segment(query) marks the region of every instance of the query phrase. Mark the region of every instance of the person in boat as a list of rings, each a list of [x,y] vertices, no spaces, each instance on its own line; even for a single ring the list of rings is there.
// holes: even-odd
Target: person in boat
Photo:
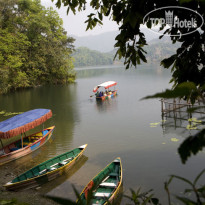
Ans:
[[[102,97],[103,96],[103,92],[101,91],[100,90],[99,97]]]
[[[99,97],[99,93],[100,94],[98,90],[96,94],[95,93],[96,97]]]

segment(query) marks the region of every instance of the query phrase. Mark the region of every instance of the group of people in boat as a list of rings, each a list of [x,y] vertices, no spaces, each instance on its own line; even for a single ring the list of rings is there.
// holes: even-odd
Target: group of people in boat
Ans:
[[[108,90],[110,91],[106,90],[105,92],[101,91],[99,92],[98,90],[96,94],[95,93],[96,97],[100,97],[107,96],[111,95],[114,91]]]

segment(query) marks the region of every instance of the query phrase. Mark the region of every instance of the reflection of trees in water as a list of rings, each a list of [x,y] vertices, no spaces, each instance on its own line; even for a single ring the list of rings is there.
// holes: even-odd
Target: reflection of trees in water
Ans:
[[[32,109],[41,108],[51,109],[53,113],[53,117],[44,123],[44,127],[47,127],[54,125],[56,126],[53,135],[54,139],[53,142],[48,145],[48,141],[42,148],[43,150],[46,145],[46,149],[41,153],[46,159],[59,153],[59,154],[67,150],[72,141],[73,136],[74,122],[79,118],[76,106],[77,105],[76,88],[77,90],[76,84],[68,84],[70,85],[59,86],[61,85],[55,86],[51,85],[47,86],[44,86],[32,89],[27,89],[7,94],[1,97],[0,106],[2,110],[6,110],[8,112],[24,112]],[[41,130],[43,127],[42,125],[25,133],[28,135],[35,132]],[[1,120],[5,120],[5,116],[4,119],[1,118]]]
[[[82,78],[91,77],[100,76],[104,74],[110,74],[112,69],[113,72],[115,70],[115,67],[111,68],[113,67],[108,68],[102,67],[104,68],[95,68],[91,69],[93,68],[87,69],[86,68],[84,69],[75,71],[77,72],[77,78]],[[117,69],[119,70],[119,68],[116,68]]]
[[[103,113],[104,112],[110,111],[117,110],[117,96],[112,96],[114,97],[103,100],[96,100],[96,107],[98,111]]]
[[[167,101],[162,100],[162,124],[163,132],[166,133],[176,133],[184,137],[185,137],[185,139],[179,147],[178,149],[182,162],[185,163],[189,157],[193,154],[195,155],[205,147],[205,109],[204,105],[199,103],[192,106],[191,104],[184,102],[186,101],[166,100]],[[189,111],[192,110],[192,112]]]

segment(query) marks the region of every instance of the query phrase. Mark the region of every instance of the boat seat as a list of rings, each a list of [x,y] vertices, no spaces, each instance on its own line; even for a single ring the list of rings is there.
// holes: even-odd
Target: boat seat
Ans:
[[[113,172],[108,175],[110,176],[118,176],[118,173]]]
[[[93,195],[96,197],[109,197],[110,195],[110,193],[97,192]]]
[[[54,170],[57,168],[52,167],[51,168],[45,169],[39,172],[39,174],[43,174]]]
[[[73,157],[66,159],[58,163],[61,167],[62,166],[68,163],[68,161],[73,159]]]
[[[46,169],[45,169],[41,171],[40,170],[39,174],[42,174],[48,170]]]
[[[54,166],[59,165],[59,163],[56,163],[50,166],[51,167],[56,167]]]
[[[104,182],[99,185],[102,186],[114,188],[118,185],[117,184],[112,182]]]

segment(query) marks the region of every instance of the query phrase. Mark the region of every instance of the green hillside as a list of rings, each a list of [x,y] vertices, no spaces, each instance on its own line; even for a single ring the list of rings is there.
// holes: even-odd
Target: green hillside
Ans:
[[[85,47],[80,47],[76,49],[76,50],[72,55],[75,60],[74,65],[76,67],[91,66],[108,65],[115,64],[119,63],[123,65],[124,59],[118,60],[120,59],[115,59],[114,63],[113,61],[114,57],[117,50],[118,49],[113,49],[113,50],[107,53],[102,53],[98,51],[94,50],[91,50]],[[146,55],[147,61],[150,64],[157,63],[159,64],[161,60],[170,56],[174,54],[179,46],[179,42],[178,44],[171,44],[170,40],[166,38],[161,40],[157,39],[150,41],[149,45],[145,46],[144,49],[147,53]]]
[[[84,47],[80,47],[76,49],[76,50],[72,55],[75,60],[74,62],[74,66],[77,67],[87,66],[104,65],[109,65],[113,64],[113,56],[107,53],[102,53],[98,51],[87,49],[89,48]]]

